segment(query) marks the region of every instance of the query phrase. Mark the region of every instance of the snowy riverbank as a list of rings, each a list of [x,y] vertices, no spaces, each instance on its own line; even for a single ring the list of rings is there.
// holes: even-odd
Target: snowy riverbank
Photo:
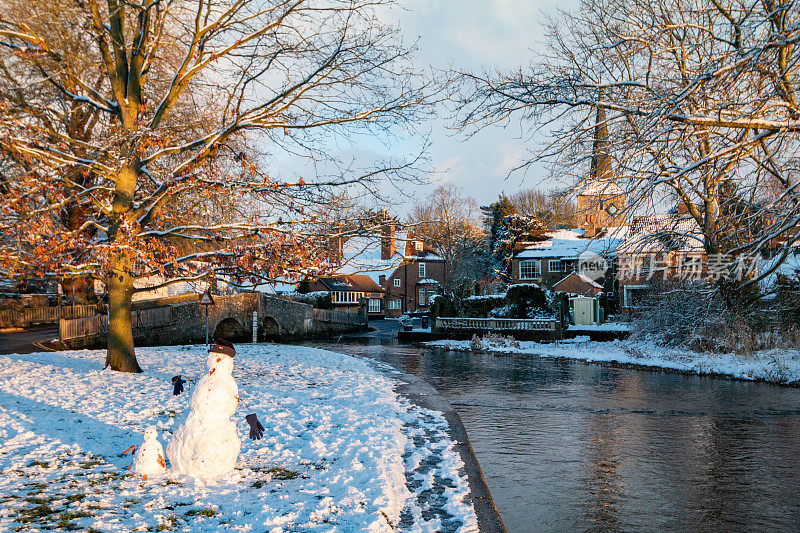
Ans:
[[[786,384],[797,384],[800,380],[800,352],[793,350],[769,350],[750,355],[736,354],[707,354],[660,347],[650,344],[626,340],[609,342],[590,341],[587,337],[578,337],[558,344],[549,344],[533,342],[483,339],[476,348],[467,340],[445,340],[428,342],[427,345],[461,351],[469,351],[476,349],[497,353],[514,354],[582,360],[590,362],[624,364],[662,368],[691,373],[726,376],[747,380],[761,380]]]
[[[241,406],[234,417],[243,443],[236,470],[216,485],[203,485],[178,475],[143,481],[126,471],[131,456],[119,456],[129,445],[141,443],[145,427],[156,425],[163,445],[188,411],[189,393],[173,397],[170,377],[176,374],[198,377],[204,370],[206,354],[204,346],[147,348],[136,350],[144,374],[126,375],[102,369],[104,353],[99,350],[0,356],[0,522],[0,530],[34,530],[55,527],[102,531],[166,530],[343,531],[477,531],[477,524],[462,463],[447,434],[447,425],[440,413],[415,407],[392,391],[395,383],[358,358],[304,347],[240,345],[233,374],[250,409]],[[245,413],[255,410],[266,429],[261,441],[246,440]]]

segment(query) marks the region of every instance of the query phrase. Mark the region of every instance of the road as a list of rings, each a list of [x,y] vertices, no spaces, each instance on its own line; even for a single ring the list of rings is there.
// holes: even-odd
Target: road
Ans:
[[[26,353],[46,351],[46,349],[36,344],[58,338],[59,334],[57,326],[45,326],[43,327],[32,327],[21,330],[9,331],[0,333],[0,354],[15,353]]]

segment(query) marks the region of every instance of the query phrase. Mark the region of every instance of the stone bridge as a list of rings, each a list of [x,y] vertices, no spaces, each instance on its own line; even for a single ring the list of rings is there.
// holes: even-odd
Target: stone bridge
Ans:
[[[208,306],[209,335],[211,339],[218,337],[240,342],[251,342],[253,337],[254,312],[258,342],[272,340],[320,336],[335,333],[358,331],[365,329],[366,325],[364,316],[332,311],[315,309],[310,305],[256,292],[214,297],[214,304]],[[171,318],[167,324],[135,329],[135,340],[140,344],[193,344],[205,342],[206,307],[200,304],[198,299],[171,304]],[[157,307],[160,301],[155,301],[149,306]]]
[[[299,339],[347,332],[364,331],[367,326],[365,316],[331,310],[315,309],[310,305],[260,293],[253,292],[226,296],[215,296],[213,305],[208,305],[209,338],[224,338],[236,342],[252,342],[253,336],[254,313],[258,341]],[[201,344],[205,342],[206,306],[199,304],[199,294],[189,294],[180,296],[134,303],[134,343],[140,346],[155,345]],[[98,335],[67,340],[69,347],[76,348],[105,345],[106,336],[104,332]],[[146,310],[170,308],[168,313],[157,312],[159,317],[167,317],[158,323],[148,323]]]

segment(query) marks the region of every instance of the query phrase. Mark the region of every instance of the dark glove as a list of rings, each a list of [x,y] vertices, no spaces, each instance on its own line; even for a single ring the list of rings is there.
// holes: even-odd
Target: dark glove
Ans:
[[[264,428],[258,420],[255,412],[250,414],[246,415],[245,419],[250,426],[250,432],[249,436],[251,440],[258,440],[262,438],[263,434]]]
[[[174,388],[173,393],[176,397],[179,394],[184,391],[184,386],[185,380],[182,379],[181,375],[178,375],[171,378]]]

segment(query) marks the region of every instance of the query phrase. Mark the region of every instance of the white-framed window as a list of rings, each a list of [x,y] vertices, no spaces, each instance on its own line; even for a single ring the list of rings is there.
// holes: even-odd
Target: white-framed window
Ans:
[[[419,288],[418,291],[418,304],[422,306],[423,306],[427,305],[426,292],[425,288]]]
[[[395,278],[394,281],[394,287],[401,287],[401,279],[399,278]]]
[[[548,268],[549,272],[554,273],[562,273],[565,271],[565,267],[564,263],[560,260],[554,260],[552,259],[548,261]]]
[[[421,241],[415,241],[414,244],[416,250],[418,251],[422,251],[423,249],[423,242]]]
[[[426,264],[422,262],[418,264],[419,272],[418,271],[420,279],[421,278],[425,278],[426,276]]]
[[[398,299],[391,299],[388,303],[388,308],[393,310],[397,310],[400,309],[401,305],[401,301]]]
[[[374,298],[370,298],[368,304],[368,312],[371,313],[379,313],[381,310],[381,300],[379,299]]]
[[[649,288],[649,285],[625,285],[623,291],[623,305],[627,308],[635,308],[641,306],[641,299],[646,293]]]
[[[522,280],[528,280],[539,279],[541,276],[541,260],[535,259],[533,260],[521,260],[519,263],[519,278]]]

